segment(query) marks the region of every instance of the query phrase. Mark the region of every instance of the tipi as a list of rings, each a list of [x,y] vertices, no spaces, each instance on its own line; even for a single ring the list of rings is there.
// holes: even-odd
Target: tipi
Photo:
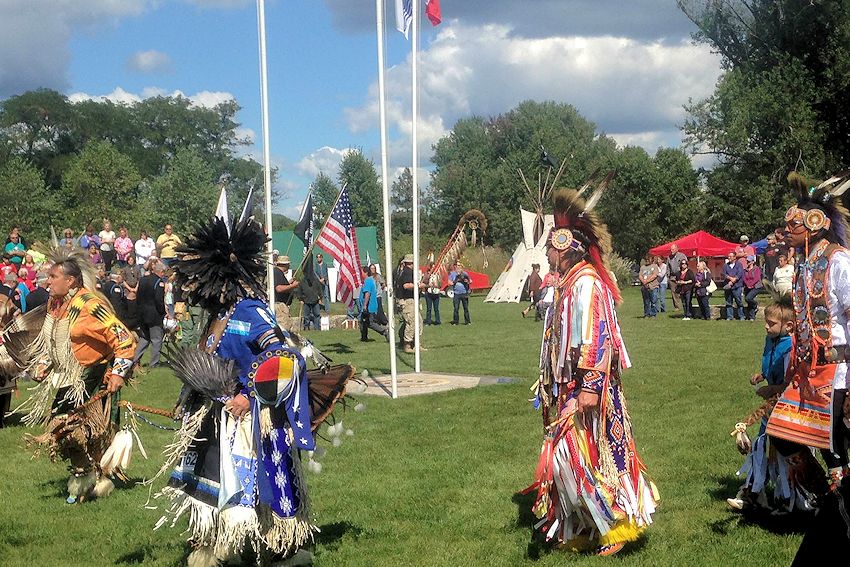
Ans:
[[[486,297],[485,302],[519,302],[528,277],[532,271],[532,264],[540,264],[542,273],[546,273],[548,268],[546,240],[554,224],[553,215],[544,215],[544,206],[549,200],[553,190],[558,184],[566,163],[566,159],[562,162],[553,178],[553,162],[541,145],[540,165],[542,170],[538,173],[538,186],[536,191],[532,189],[521,169],[516,170],[534,207],[534,213],[520,208],[523,237],[511,258]],[[544,178],[543,171],[546,167],[546,173]]]

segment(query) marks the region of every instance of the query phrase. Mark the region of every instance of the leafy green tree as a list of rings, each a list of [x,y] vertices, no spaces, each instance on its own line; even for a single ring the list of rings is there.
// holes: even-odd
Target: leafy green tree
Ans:
[[[71,160],[63,177],[60,196],[64,223],[77,231],[93,220],[106,218],[117,224],[127,222],[132,218],[139,202],[139,188],[142,179],[131,159],[118,151],[109,143],[97,141],[87,144],[79,155]]]
[[[359,226],[381,226],[383,221],[382,198],[381,189],[374,163],[364,156],[360,148],[347,153],[340,163],[338,177],[339,184],[348,188],[354,222]]]
[[[412,213],[413,183],[412,174],[409,168],[405,167],[397,179],[393,181],[391,189],[391,200],[392,210],[391,214],[392,224],[392,234],[394,239],[407,234],[412,234]]]
[[[32,163],[21,157],[14,157],[0,168],[0,203],[4,203],[0,210],[0,227],[5,231],[14,224],[20,225],[25,235],[31,239],[36,238],[46,239],[49,235],[49,225],[59,221],[57,214],[57,203],[46,187],[42,174]],[[62,227],[56,226],[58,232]]]
[[[331,178],[321,171],[311,184],[309,189],[313,196],[314,212],[314,217],[323,221],[329,214],[336,200],[339,193],[339,189]]]
[[[167,223],[172,223],[176,231],[186,233],[194,228],[200,222],[207,220],[215,211],[220,191],[213,169],[201,156],[197,151],[181,147],[170,162],[164,174],[153,179],[150,184],[147,197],[155,204],[151,221],[154,227],[163,226]]]
[[[696,40],[707,44],[721,55],[724,72],[712,96],[686,106],[690,116],[683,126],[687,142],[693,152],[714,154],[720,163],[707,178],[707,202],[716,209],[710,209],[709,226],[723,236],[734,237],[744,230],[758,234],[767,232],[780,223],[787,198],[783,180],[789,170],[799,169],[816,178],[838,170],[850,163],[850,102],[845,95],[850,79],[850,2],[812,2],[805,0],[741,0],[718,2],[711,0],[677,0],[680,7],[697,26]]]

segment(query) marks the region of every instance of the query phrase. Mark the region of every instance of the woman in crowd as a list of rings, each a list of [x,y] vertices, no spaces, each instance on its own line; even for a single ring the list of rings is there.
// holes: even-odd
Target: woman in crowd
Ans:
[[[647,254],[640,268],[639,277],[643,301],[645,318],[653,318],[657,315],[658,295],[659,285],[658,277],[659,273],[657,264],[655,260],[651,255]]]
[[[746,304],[745,317],[746,320],[755,320],[758,310],[758,306],[757,295],[763,290],[762,275],[761,269],[755,263],[756,257],[751,255],[746,258],[746,266],[744,270],[744,296]]]
[[[134,246],[136,257],[136,263],[140,266],[144,266],[148,261],[156,248],[156,242],[148,235],[147,231],[143,230],[140,233],[139,239],[135,242]]]
[[[105,266],[106,273],[110,271],[112,265],[115,261],[116,257],[115,248],[114,248],[116,237],[115,233],[112,229],[110,221],[104,219],[103,228],[98,235],[101,241],[100,248],[102,260]]]
[[[134,254],[129,254],[127,258],[127,265],[122,269],[123,280],[123,284],[126,302],[126,319],[125,323],[129,329],[135,330],[139,324],[137,306],[137,299],[138,285],[142,275],[141,267],[136,262],[136,258]]]
[[[94,243],[90,243],[88,247],[88,252],[87,257],[90,263],[96,266],[103,263],[102,257],[98,249],[98,245]]]
[[[127,227],[122,226],[119,230],[119,235],[115,242],[116,263],[122,268],[126,266],[128,257],[134,255],[134,244],[132,240],[128,235]]]
[[[657,312],[666,312],[666,293],[668,286],[668,268],[667,264],[661,256],[655,256],[654,260],[658,271],[658,283],[659,281],[657,308]]]
[[[689,269],[687,260],[681,260],[679,272],[676,277],[676,290],[682,301],[684,313],[683,320],[690,320],[692,315],[692,298],[695,279],[695,275],[693,271]]]
[[[774,290],[780,296],[786,296],[790,294],[792,289],[792,282],[794,269],[793,265],[789,263],[788,256],[783,254],[778,256],[778,266],[774,271],[773,277],[771,282]]]
[[[711,320],[709,301],[710,295],[708,288],[712,281],[712,274],[708,269],[705,261],[700,260],[697,265],[697,269],[694,280],[695,280],[694,286],[701,317],[705,320]]]

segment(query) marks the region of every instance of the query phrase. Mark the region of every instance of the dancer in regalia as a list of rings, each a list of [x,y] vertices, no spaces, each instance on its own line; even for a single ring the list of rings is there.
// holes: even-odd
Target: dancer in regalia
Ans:
[[[610,237],[606,228],[591,211],[611,177],[607,176],[585,204],[580,191],[561,189],[554,193],[554,224],[548,244],[548,260],[560,273],[554,303],[547,313],[541,352],[541,374],[536,386],[537,400],[542,408],[545,438],[533,485],[526,491],[538,491],[533,510],[540,520],[536,525],[548,540],[554,540],[569,548],[592,551],[600,555],[611,555],[621,550],[626,543],[635,540],[651,522],[658,496],[637,453],[621,384],[621,371],[629,367],[630,361],[621,335],[614,304],[621,297],[606,264],[606,256],[610,249]],[[582,190],[592,187],[589,181]]]
[[[796,321],[788,384],[771,413],[766,430],[776,448],[787,459],[790,477],[813,493],[821,496],[820,509],[802,545],[810,555],[823,549],[817,545],[807,546],[807,542],[826,533],[839,535],[830,545],[840,545],[846,552],[850,547],[850,516],[847,512],[850,507],[850,468],[848,464],[848,442],[850,438],[850,399],[847,395],[850,342],[850,255],[848,237],[850,215],[839,199],[850,186],[850,178],[846,172],[818,184],[793,172],[787,177],[798,202],[788,210],[785,217],[787,240],[802,256],[797,265],[792,292]],[[828,469],[827,478],[813,457],[810,448],[819,449]],[[824,525],[826,518],[831,518],[828,526]]]
[[[247,542],[264,559],[291,555],[311,540],[314,530],[298,450],[314,450],[305,360],[299,351],[288,347],[265,298],[266,259],[263,253],[267,238],[253,217],[229,225],[218,217],[199,228],[177,252],[176,281],[189,304],[203,307],[211,316],[200,347],[172,354],[171,363],[185,385],[176,409],[183,417],[183,426],[169,452],[164,469],[177,462],[166,487],[158,494],[169,498],[172,504],[159,523],[174,522],[187,511],[191,546],[188,565],[216,565],[240,555]]]
[[[116,316],[108,300],[95,291],[95,277],[92,266],[81,253],[58,248],[50,253],[49,290],[50,296],[47,304],[23,316],[14,324],[22,328],[40,328],[40,332],[31,343],[26,333],[19,333],[5,346],[38,383],[30,397],[15,411],[28,411],[22,421],[31,426],[44,426],[43,435],[28,438],[28,443],[37,449],[46,448],[51,458],[69,462],[68,503],[109,495],[114,486],[101,466],[101,459],[118,431],[118,412],[119,391],[129,377],[136,343],[132,335]]]

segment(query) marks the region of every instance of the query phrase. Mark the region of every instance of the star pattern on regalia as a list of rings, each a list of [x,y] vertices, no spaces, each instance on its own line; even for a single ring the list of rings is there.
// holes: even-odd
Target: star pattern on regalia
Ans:
[[[300,429],[303,428],[303,423],[299,420],[298,419],[295,423],[296,427]]]
[[[278,487],[282,489],[286,487],[287,483],[287,479],[286,475],[283,471],[279,470],[275,475],[275,482]]]
[[[282,460],[283,455],[282,454],[279,450],[275,449],[272,453],[271,457],[273,462],[276,466],[279,466]]]
[[[303,437],[302,436],[299,440],[302,445],[307,445],[307,440]]]
[[[289,498],[285,496],[281,496],[279,503],[282,512],[287,516],[291,515],[293,510],[292,503]]]
[[[272,442],[277,442],[279,436],[279,432],[275,429],[272,429],[270,433],[269,432],[269,437]]]

